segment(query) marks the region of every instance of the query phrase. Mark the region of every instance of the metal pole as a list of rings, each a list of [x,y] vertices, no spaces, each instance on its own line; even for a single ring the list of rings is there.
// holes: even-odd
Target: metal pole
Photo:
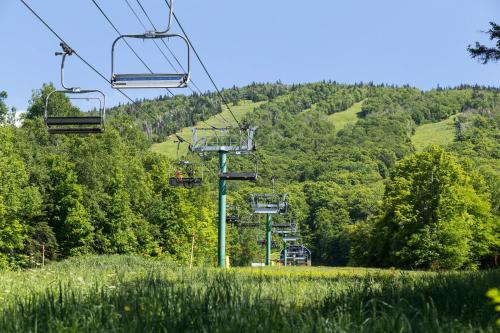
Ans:
[[[195,236],[194,230],[192,234],[192,239],[190,259],[189,268],[193,268],[192,267],[194,252]]]
[[[266,216],[266,266],[270,266],[271,264],[271,226],[272,218],[271,214],[268,213]]]
[[[223,268],[225,267],[225,237],[226,215],[226,195],[227,189],[226,184],[226,180],[222,179],[219,179],[219,202],[218,210],[219,214],[218,229],[218,267]],[[227,171],[227,152],[223,151],[219,151],[219,170],[223,173]]]
[[[284,265],[286,268],[287,264],[287,245],[285,240],[284,242]]]

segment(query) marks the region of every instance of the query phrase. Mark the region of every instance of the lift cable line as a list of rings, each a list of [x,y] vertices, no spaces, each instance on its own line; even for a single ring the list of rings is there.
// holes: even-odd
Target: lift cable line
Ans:
[[[112,26],[116,33],[120,36],[122,36],[121,32],[120,32],[114,24],[106,14],[101,7],[95,0],[91,0],[110,25]],[[151,74],[154,74],[152,70],[140,56],[130,44],[127,40],[124,40],[125,43],[134,54],[147,69]],[[167,88],[165,89],[172,95],[170,96],[175,96],[171,90]]]
[[[128,7],[132,12],[135,17],[141,25],[145,31],[148,30],[148,29],[128,0],[124,0],[126,3]],[[153,40],[154,43],[156,47],[162,55],[164,58],[175,71],[177,71],[177,69],[168,57],[155,40]],[[175,58],[178,64],[180,64],[180,63],[167,45],[163,39],[161,39],[161,40],[164,45],[169,51],[171,55]],[[189,85],[188,87],[191,91],[191,92],[195,93],[195,92]],[[153,24],[153,29],[157,30],[155,26]],[[191,81],[195,87],[197,87],[192,80]],[[181,66],[182,70],[184,70],[185,69]],[[201,92],[198,88],[198,90],[201,95]]]
[[[128,7],[132,12],[145,31],[148,30],[148,29],[144,23],[138,15],[134,8],[133,8],[128,0],[124,0],[126,3]],[[175,66],[172,63],[169,58],[168,58],[155,40],[153,40],[153,41],[155,45],[158,49],[159,51],[174,70],[176,70]]]
[[[41,16],[37,14],[35,10],[27,4],[24,0],[20,0],[27,9],[59,40],[66,45],[68,45],[68,43],[49,25]],[[107,77],[105,76],[85,59],[80,55],[73,49],[73,54],[77,57],[86,65],[90,68],[99,76],[109,84],[111,83]],[[129,96],[124,92],[120,89],[117,90],[136,107],[142,107]],[[138,111],[137,108],[134,110]]]
[[[152,21],[149,15],[139,0],[136,0],[136,1],[144,14],[150,23],[154,30],[158,30],[157,29],[155,25]],[[179,60],[173,52],[168,46],[165,42],[164,40],[161,40],[163,44],[164,45],[175,60],[176,62],[183,71],[186,71],[182,64],[181,64]],[[202,94],[201,90],[192,79],[190,81],[200,94]],[[172,67],[174,67],[173,64]]]
[[[153,28],[155,30],[157,30],[156,26],[153,22],[150,16],[140,1],[141,0],[136,0],[137,3]],[[175,60],[176,62],[183,71],[185,71],[183,66],[177,57],[173,52],[168,46],[163,39],[161,41],[165,47],[169,52]],[[130,8],[145,30],[147,30],[147,28],[133,8],[130,4],[129,0],[125,0],[129,8]],[[177,70],[162,50],[158,46],[156,42],[155,43],[162,54],[172,67],[175,70]],[[197,90],[200,95],[203,95],[202,91],[192,79],[190,81]],[[230,125],[230,124],[221,113],[220,113],[215,116],[219,116],[226,124]],[[195,91],[189,86],[187,87],[194,93]],[[214,127],[204,121],[202,121],[210,127]],[[211,100],[210,103],[214,106]]]
[[[216,84],[212,76],[205,65],[195,48],[180,22],[175,13],[172,13],[175,20],[188,42],[197,58],[211,82],[222,101],[225,104],[229,111],[232,116],[236,122],[239,128],[243,128],[242,126],[234,114],[227,101],[222,94],[220,90]],[[167,6],[170,8],[170,3],[166,0],[164,0]]]
[[[143,28],[146,32],[148,29],[135,10],[131,4],[129,0],[124,0],[131,11]],[[149,15],[139,0],[136,0],[141,9],[155,31],[159,31],[155,25],[152,21]],[[155,40],[153,40],[154,44],[166,60],[175,71],[177,71],[177,69],[172,63],[165,53],[163,51]],[[184,67],[182,65],[178,59],[168,46],[163,39],[160,40],[174,58],[182,70],[185,71]],[[194,82],[193,80],[189,80],[197,89],[200,95],[204,95]],[[201,121],[210,127],[215,129],[215,127],[209,124],[204,120]],[[219,115],[223,121],[229,124],[225,118],[220,114]],[[108,18],[108,22],[114,26],[116,32],[120,34],[120,33]],[[189,85],[188,87],[192,91],[190,92],[196,93]],[[126,44],[130,47],[128,43]]]

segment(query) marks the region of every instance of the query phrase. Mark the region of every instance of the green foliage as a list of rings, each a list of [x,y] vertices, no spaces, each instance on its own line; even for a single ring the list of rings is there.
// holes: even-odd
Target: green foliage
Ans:
[[[491,61],[494,62],[498,61],[500,58],[500,26],[494,22],[490,22],[491,28],[486,32],[489,36],[490,40],[496,40],[496,44],[494,47],[490,47],[483,45],[478,42],[475,43],[475,48],[470,45],[467,48],[472,58],[476,58],[484,64],[485,64]]]
[[[475,267],[481,257],[488,254],[498,241],[494,237],[497,222],[492,219],[488,198],[489,194],[481,176],[463,167],[454,156],[437,147],[433,147],[428,151],[409,156],[398,162],[387,187],[380,219],[374,224],[372,234],[372,259],[375,265],[392,266],[412,268],[455,269],[467,266]]]
[[[384,196],[385,183],[397,173],[396,163],[415,152],[414,134],[431,127],[430,133],[446,150],[471,159],[471,163],[460,161],[461,170],[471,179],[472,188],[459,186],[454,195],[445,196],[447,206],[466,205],[469,216],[458,216],[454,210],[437,211],[443,218],[459,225],[479,220],[486,225],[499,219],[498,90],[465,86],[449,89],[440,88],[424,92],[414,88],[367,84],[344,85],[332,81],[300,85],[256,84],[241,88],[226,89],[223,93],[243,125],[258,126],[256,137],[259,161],[259,178],[256,185],[241,182],[229,184],[229,201],[238,204],[245,218],[249,218],[248,195],[253,192],[270,192],[270,177],[277,177],[276,191],[289,193],[290,217],[299,224],[303,241],[313,252],[313,263],[332,265],[375,263],[367,250],[372,246],[383,250],[390,245],[377,242],[367,245],[373,222],[389,204]],[[171,161],[177,158],[173,134],[180,130],[181,136],[190,141],[190,127],[207,121],[214,126],[224,126],[231,117],[214,94],[167,97],[140,101],[140,113],[130,103],[110,109],[104,134],[97,136],[49,136],[40,117],[44,113],[46,96],[55,90],[52,85],[45,85],[34,93],[22,128],[0,127],[2,155],[7,165],[18,164],[25,176],[8,176],[24,181],[14,186],[22,189],[23,210],[12,214],[10,203],[3,203],[3,215],[22,226],[9,241],[16,240],[2,251],[6,264],[32,265],[40,262],[41,247],[45,248],[45,259],[89,253],[137,253],[154,256],[168,256],[187,264],[191,259],[191,246],[194,240],[193,260],[195,264],[212,264],[215,258],[216,172],[205,172],[203,187],[191,190],[171,188],[167,178],[172,175]],[[478,228],[443,230],[451,235],[446,242],[467,242],[446,255],[474,268],[478,259],[500,252],[492,240],[499,230],[480,224]],[[246,265],[263,257],[263,250],[256,242],[262,238],[263,228],[243,231],[228,227],[228,252],[234,265]],[[55,114],[67,115],[79,112],[64,95],[55,93],[50,99],[49,108]],[[407,233],[414,243],[425,240],[424,253],[431,253],[438,244],[434,231],[422,228],[420,234]],[[250,171],[254,166],[246,156],[230,156],[229,167],[233,170]],[[446,129],[450,140],[444,143],[435,128],[445,119],[455,122]],[[204,162],[209,169],[216,170],[217,161],[209,156]],[[411,253],[401,252],[407,259],[406,265],[413,266]],[[432,141],[426,138],[416,148],[425,147]],[[187,154],[187,145],[181,145],[180,156]],[[150,152],[147,148],[167,155],[163,157]],[[2,201],[12,200],[2,192]],[[168,141],[151,147],[151,142]],[[280,237],[274,236],[276,242],[281,243]],[[446,262],[446,267],[456,266]]]
[[[8,109],[4,101],[7,97],[7,92],[3,91],[0,91],[0,124],[2,124],[6,122],[7,118]]]
[[[495,306],[495,310],[500,313],[500,290],[496,288],[492,288],[488,290],[487,295]],[[500,325],[500,318],[498,318],[496,322],[499,327]]]

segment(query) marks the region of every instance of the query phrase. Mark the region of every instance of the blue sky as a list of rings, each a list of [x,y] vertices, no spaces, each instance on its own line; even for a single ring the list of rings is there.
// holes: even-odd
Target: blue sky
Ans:
[[[311,82],[329,79],[348,83],[373,81],[377,83],[409,84],[426,90],[438,85],[447,86],[463,83],[499,86],[499,65],[495,64],[484,66],[470,59],[465,49],[468,44],[476,40],[487,41],[481,30],[487,30],[489,21],[500,21],[500,0],[378,0],[351,0],[347,1],[323,0],[302,1],[292,0],[257,0],[249,1],[227,0],[175,0],[175,10],[188,34],[219,86],[223,87],[240,86],[254,82],[273,82],[277,80],[287,83]],[[0,0],[0,29],[2,33],[2,47],[0,51],[0,89],[9,92],[8,105],[24,110],[28,105],[32,89],[38,88],[45,82],[59,83],[59,59],[52,54],[58,50],[58,40],[17,0]],[[26,0],[76,50],[108,77],[110,73],[110,46],[116,34],[104,19],[90,0]],[[104,90],[111,105],[126,100],[75,58],[68,61],[67,70],[68,83],[87,88],[96,88]],[[142,33],[143,29],[123,0],[97,0],[119,29],[125,33]],[[169,64],[146,42],[134,42],[137,52],[158,71],[169,71]],[[165,25],[166,13],[165,0],[140,0],[157,26]],[[200,66],[193,59],[192,78],[202,90],[212,89]],[[127,69],[138,68],[138,61],[130,56],[130,50],[119,49],[120,66]],[[126,91],[134,98],[152,97],[167,92],[155,90]],[[171,40],[173,50],[183,59],[177,45]],[[129,0],[140,14],[136,0]]]

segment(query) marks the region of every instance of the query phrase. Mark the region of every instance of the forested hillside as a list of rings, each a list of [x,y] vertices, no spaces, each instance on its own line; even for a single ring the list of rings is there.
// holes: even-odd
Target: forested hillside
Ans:
[[[290,215],[300,226],[302,236],[312,251],[314,264],[422,268],[476,268],[490,256],[499,254],[499,200],[500,109],[497,89],[467,86],[423,92],[415,88],[365,84],[350,85],[323,82],[303,85],[259,84],[225,90],[223,94],[231,106],[260,102],[242,118],[242,123],[258,127],[256,138],[260,163],[258,183],[231,183],[228,194],[230,203],[240,206],[242,216],[249,216],[248,196],[252,191],[270,192],[272,177],[276,177],[276,191],[289,193]],[[196,264],[212,264],[216,255],[216,160],[207,159],[204,186],[198,189],[177,189],[167,186],[173,171],[171,164],[176,157],[172,149],[163,154],[150,151],[151,144],[173,139],[172,134],[214,116],[224,109],[214,94],[168,97],[119,106],[110,110],[105,135],[79,137],[49,136],[40,117],[45,96],[53,87],[45,86],[34,94],[22,128],[12,127],[4,117],[0,132],[0,267],[37,265],[43,255],[47,260],[88,253],[139,253],[151,256],[169,256],[186,264],[194,239]],[[245,265],[261,257],[263,249],[256,244],[264,232],[264,227],[258,230],[239,230],[230,227],[228,233],[228,253],[234,265]],[[412,139],[418,127],[453,118],[453,139],[418,153]],[[248,160],[232,157],[230,167],[252,168]],[[63,108],[70,108],[68,100],[57,101]],[[419,137],[420,144],[425,147],[425,135]]]

